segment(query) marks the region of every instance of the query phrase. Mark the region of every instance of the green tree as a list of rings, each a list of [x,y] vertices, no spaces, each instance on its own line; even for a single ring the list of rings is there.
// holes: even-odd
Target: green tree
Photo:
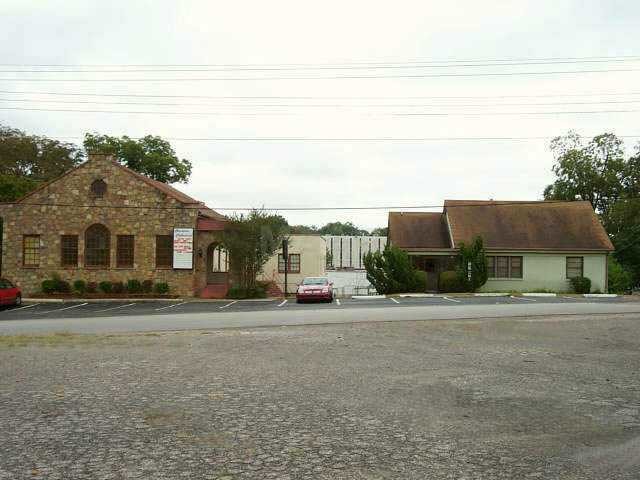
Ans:
[[[319,229],[315,226],[299,225],[293,225],[289,227],[289,233],[294,234],[307,234],[305,235],[313,234],[317,234]]]
[[[610,293],[624,294],[631,290],[633,286],[633,274],[620,265],[616,260],[615,257],[610,257],[608,268],[608,288]]]
[[[332,222],[327,224],[319,229],[318,232],[322,235],[356,236],[369,235],[369,232],[363,229],[360,229],[351,222]]]
[[[373,236],[388,236],[388,227],[379,227],[374,229],[369,233]]]
[[[116,156],[119,162],[129,168],[156,180],[166,183],[187,182],[191,174],[193,164],[188,160],[178,158],[170,143],[160,137],[149,135],[136,140],[127,136],[117,137],[92,133],[86,133],[84,141],[84,147],[89,152],[111,153]]]
[[[262,210],[254,210],[245,216],[235,216],[230,219],[222,235],[222,245],[227,249],[229,256],[229,266],[232,279],[239,289],[248,297],[254,296],[256,291],[256,278],[270,257],[279,249],[288,230],[288,226],[284,218],[279,215],[270,214]]]
[[[488,277],[486,257],[482,238],[478,236],[468,245],[461,242],[458,257],[458,263],[456,271],[460,284],[469,292],[473,292],[477,290],[486,283]]]
[[[412,263],[407,253],[396,246],[389,246],[382,252],[370,252],[365,255],[364,262],[368,281],[374,286],[379,294],[387,294],[424,291],[426,287],[425,284],[424,272],[418,271]]]
[[[598,135],[585,144],[574,131],[565,136],[555,138],[551,143],[551,149],[556,159],[553,169],[557,179],[543,191],[545,199],[554,200],[588,200],[599,215],[603,224],[610,235],[616,250],[614,254],[624,269],[631,272],[636,284],[640,283],[640,186],[640,144],[633,156],[626,158],[622,141],[614,135],[609,133]]]
[[[81,162],[85,156],[83,152],[77,145],[34,135],[29,135],[20,130],[0,125],[0,201],[13,201],[21,197],[44,182],[54,179]]]

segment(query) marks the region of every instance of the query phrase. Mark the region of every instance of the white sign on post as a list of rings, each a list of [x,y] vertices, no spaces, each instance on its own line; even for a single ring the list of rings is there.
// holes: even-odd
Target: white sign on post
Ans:
[[[173,243],[173,269],[193,269],[193,254],[194,232],[193,228],[174,228]]]

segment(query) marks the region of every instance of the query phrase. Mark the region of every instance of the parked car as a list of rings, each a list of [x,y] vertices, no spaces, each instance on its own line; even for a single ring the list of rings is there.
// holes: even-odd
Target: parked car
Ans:
[[[297,303],[301,303],[302,301],[313,300],[325,301],[331,303],[333,300],[333,284],[325,277],[306,277],[298,287],[296,294],[296,299]]]
[[[0,305],[10,305],[17,306],[21,305],[22,299],[21,290],[9,281],[5,279],[0,279]]]

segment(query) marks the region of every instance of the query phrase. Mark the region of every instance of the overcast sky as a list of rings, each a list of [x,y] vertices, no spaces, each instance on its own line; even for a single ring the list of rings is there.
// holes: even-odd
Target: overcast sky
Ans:
[[[150,134],[171,138],[272,137],[337,138],[547,137],[564,134],[571,128],[586,136],[608,131],[621,135],[640,135],[636,110],[640,110],[640,57],[609,62],[527,65],[441,66],[406,68],[414,62],[640,56],[640,4],[636,1],[394,1],[265,1],[55,1],[3,0],[0,4],[0,70],[0,122],[33,133],[79,141],[86,131],[137,137]],[[214,207],[325,207],[441,204],[444,199],[537,200],[550,180],[553,160],[546,139],[537,140],[358,142],[171,141],[180,156],[192,160],[194,167],[191,183],[177,187]],[[322,69],[179,72],[12,73],[7,71],[45,64],[124,69],[123,65],[210,65],[191,69],[225,70],[231,65],[259,64],[269,68],[305,64]],[[351,220],[364,227],[386,226],[386,211],[281,212],[292,223],[320,225],[333,220]],[[312,97],[305,99],[174,98],[38,95],[32,92],[229,97]],[[539,75],[454,76],[397,78],[410,75],[544,72],[610,70],[606,72]],[[11,110],[6,107],[52,109],[172,112],[187,112],[191,114],[93,113]],[[81,103],[54,103],[50,101],[169,103],[178,105],[112,105]],[[251,80],[151,81],[147,79],[206,78],[262,78]],[[396,78],[299,79],[294,77],[326,77],[369,76]],[[362,69],[364,62],[378,62],[392,68]],[[449,115],[396,115],[408,113],[445,113]],[[628,138],[625,143],[630,151],[638,139]],[[217,115],[196,115],[192,112],[213,112]],[[328,70],[337,64],[347,68]]]

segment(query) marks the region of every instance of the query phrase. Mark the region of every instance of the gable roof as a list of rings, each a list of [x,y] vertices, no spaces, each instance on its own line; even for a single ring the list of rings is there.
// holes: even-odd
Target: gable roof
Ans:
[[[390,212],[388,219],[388,239],[394,245],[407,250],[416,249],[448,249],[452,248],[450,243],[448,230],[444,216],[440,213],[414,212]]]
[[[524,202],[513,202],[461,200],[446,200],[444,211],[448,220],[455,249],[459,247],[461,242],[470,242],[478,235],[482,236],[486,248],[495,249],[551,250],[574,251],[586,250],[603,251],[613,251],[613,245],[589,202],[583,201],[562,202],[552,201]]]
[[[103,155],[108,157],[114,166],[124,171],[171,198],[184,205],[200,205],[203,207],[197,212],[202,216],[223,221],[227,218],[211,209],[202,202],[187,195],[168,184],[153,179],[137,172],[121,164],[110,155]],[[92,160],[92,156],[98,155],[103,156],[102,154],[90,154],[88,160],[68,170],[58,177],[46,182],[17,200],[16,202],[21,202],[32,195],[61,179],[73,172],[89,164]]]

